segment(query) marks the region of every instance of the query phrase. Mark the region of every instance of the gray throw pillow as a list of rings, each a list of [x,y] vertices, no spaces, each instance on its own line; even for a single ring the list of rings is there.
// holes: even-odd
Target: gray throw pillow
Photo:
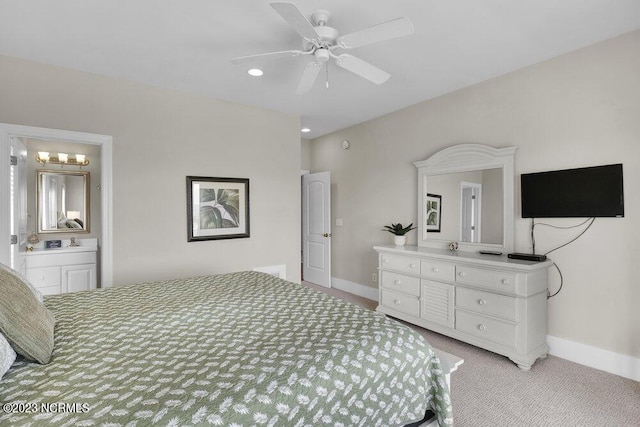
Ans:
[[[54,344],[54,333],[55,319],[51,312],[37,299],[30,287],[21,277],[9,268],[0,268],[0,327],[0,331],[18,354],[23,355],[26,359],[46,364],[50,361]]]
[[[3,335],[0,332],[0,379],[9,369],[11,367],[17,356],[15,352]]]
[[[17,271],[1,263],[0,264],[0,269],[8,270],[10,273],[15,275],[22,281],[27,285],[34,294],[40,303],[43,303],[43,297],[42,293],[21,274]]]

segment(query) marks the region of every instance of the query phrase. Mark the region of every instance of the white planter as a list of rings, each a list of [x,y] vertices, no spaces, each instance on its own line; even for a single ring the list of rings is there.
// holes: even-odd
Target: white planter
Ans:
[[[397,246],[404,246],[406,242],[406,236],[404,235],[400,236],[396,235],[394,237],[394,244]]]

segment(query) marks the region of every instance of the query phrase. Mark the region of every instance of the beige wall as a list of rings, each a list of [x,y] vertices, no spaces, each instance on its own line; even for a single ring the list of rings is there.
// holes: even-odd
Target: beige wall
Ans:
[[[502,171],[498,169],[483,170],[482,179],[482,213],[481,217],[482,231],[481,238],[482,242],[493,243],[500,244],[503,240],[503,225],[502,221],[503,203],[502,178]]]
[[[334,277],[371,286],[371,273],[375,272],[377,258],[371,246],[392,241],[389,235],[380,231],[384,223],[416,221],[416,170],[412,162],[426,158],[443,148],[462,143],[479,143],[497,147],[517,146],[516,175],[528,172],[622,162],[624,166],[626,218],[599,218],[587,233],[574,243],[551,254],[564,274],[564,287],[558,296],[549,301],[549,334],[624,354],[640,356],[640,286],[634,268],[640,258],[640,142],[640,35],[639,31],[583,49],[317,139],[312,141],[312,171],[330,170],[332,174],[333,218],[344,218],[344,227],[334,227],[332,260]],[[566,231],[537,227],[537,252],[545,252],[569,240],[578,233],[575,229]],[[521,219],[518,207],[516,215],[516,251],[530,251],[528,231],[529,221]],[[550,274],[550,288],[556,290],[559,276],[553,270]],[[576,224],[579,220],[553,220],[544,221],[560,225]],[[340,144],[345,138],[351,142],[351,150],[343,150]],[[416,243],[416,232],[410,232],[409,243]],[[520,199],[518,187],[516,195],[517,206]]]
[[[77,71],[0,56],[0,122],[111,135],[113,139],[113,231],[114,283],[118,284],[241,270],[259,266],[287,264],[287,278],[298,281],[300,276],[299,240],[300,226],[300,148],[299,121],[296,117],[180,92],[156,88],[118,79],[107,78]],[[251,238],[187,243],[186,233],[186,175],[250,178]]]
[[[310,141],[306,139],[301,139],[301,170],[311,170],[311,148]]]

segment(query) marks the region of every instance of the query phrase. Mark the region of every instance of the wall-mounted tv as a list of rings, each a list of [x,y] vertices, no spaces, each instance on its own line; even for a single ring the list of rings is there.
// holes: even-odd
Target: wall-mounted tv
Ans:
[[[600,217],[624,217],[623,170],[622,164],[613,164],[600,166],[523,174],[521,176],[521,186],[522,218]]]

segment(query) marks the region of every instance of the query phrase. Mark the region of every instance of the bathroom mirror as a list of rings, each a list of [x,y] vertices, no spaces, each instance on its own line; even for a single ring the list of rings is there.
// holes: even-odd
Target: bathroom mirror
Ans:
[[[37,170],[37,226],[39,234],[52,233],[87,233],[89,229],[89,172],[71,171]]]
[[[444,149],[425,160],[413,163],[418,169],[418,245],[437,248],[448,248],[450,242],[458,242],[460,250],[472,251],[483,250],[492,250],[510,253],[513,249],[514,203],[514,161],[515,147],[498,149],[478,144],[462,144]]]

